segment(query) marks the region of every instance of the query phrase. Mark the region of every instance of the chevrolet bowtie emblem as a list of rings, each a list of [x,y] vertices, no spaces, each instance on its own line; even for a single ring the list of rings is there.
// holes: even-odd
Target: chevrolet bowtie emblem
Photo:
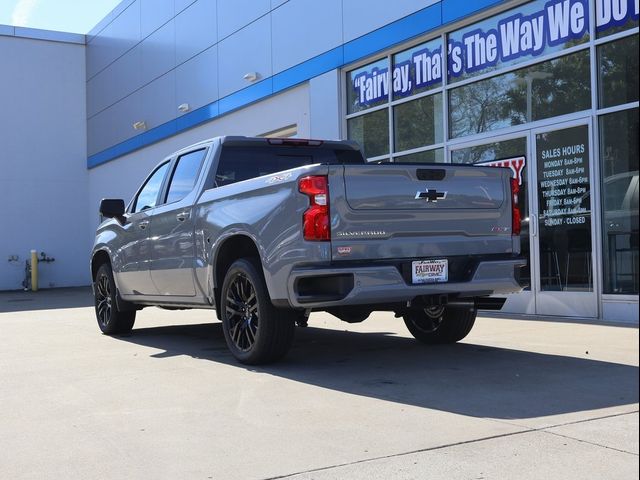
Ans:
[[[437,203],[438,200],[443,200],[447,197],[447,192],[438,192],[436,189],[432,190],[427,188],[426,191],[418,191],[416,194],[415,199],[426,199],[427,203],[432,202]]]

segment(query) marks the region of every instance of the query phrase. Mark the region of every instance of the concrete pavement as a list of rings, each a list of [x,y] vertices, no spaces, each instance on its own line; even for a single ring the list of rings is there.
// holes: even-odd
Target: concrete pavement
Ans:
[[[63,289],[29,293],[0,293],[0,478],[127,478],[262,479],[273,478],[318,479],[369,479],[638,478],[638,331],[637,327],[487,318],[479,318],[472,333],[459,345],[427,347],[414,342],[400,321],[389,314],[376,314],[362,324],[348,325],[326,314],[312,314],[309,328],[298,329],[294,349],[281,364],[251,369],[237,364],[226,349],[220,324],[209,311],[168,311],[152,308],[140,312],[132,335],[116,337],[101,336],[95,323],[88,289]]]

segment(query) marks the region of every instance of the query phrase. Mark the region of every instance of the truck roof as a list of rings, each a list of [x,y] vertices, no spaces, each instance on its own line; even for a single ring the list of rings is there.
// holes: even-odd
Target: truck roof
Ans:
[[[290,138],[258,137],[236,136],[219,136],[201,141],[180,150],[190,149],[197,146],[209,144],[218,141],[223,145],[230,146],[249,146],[253,147],[258,146],[297,146],[326,148],[342,150],[360,150],[359,144],[353,141],[345,140],[330,140],[312,139]]]

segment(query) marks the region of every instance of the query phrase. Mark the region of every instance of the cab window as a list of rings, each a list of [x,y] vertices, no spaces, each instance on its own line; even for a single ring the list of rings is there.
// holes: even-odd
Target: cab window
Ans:
[[[154,172],[148,179],[138,194],[132,208],[132,213],[140,212],[151,208],[155,207],[161,187],[169,166],[169,162],[165,162],[157,168]]]
[[[166,203],[173,203],[181,200],[189,194],[193,189],[196,182],[202,161],[205,157],[206,149],[200,150],[188,153],[179,157],[173,172],[167,192]]]

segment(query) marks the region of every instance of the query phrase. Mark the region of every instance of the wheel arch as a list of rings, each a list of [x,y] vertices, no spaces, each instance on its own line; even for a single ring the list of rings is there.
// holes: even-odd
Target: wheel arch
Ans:
[[[220,309],[221,302],[220,297],[220,293],[224,277],[230,266],[237,260],[241,258],[257,258],[260,262],[261,273],[264,275],[264,269],[262,265],[260,252],[255,239],[245,233],[235,233],[224,238],[220,243],[215,253],[213,261],[212,278],[213,291],[217,313],[219,318],[221,318]]]
[[[105,263],[111,264],[111,258],[108,250],[103,248],[95,251],[92,255],[91,260],[91,275],[92,281],[94,281],[99,268]]]

